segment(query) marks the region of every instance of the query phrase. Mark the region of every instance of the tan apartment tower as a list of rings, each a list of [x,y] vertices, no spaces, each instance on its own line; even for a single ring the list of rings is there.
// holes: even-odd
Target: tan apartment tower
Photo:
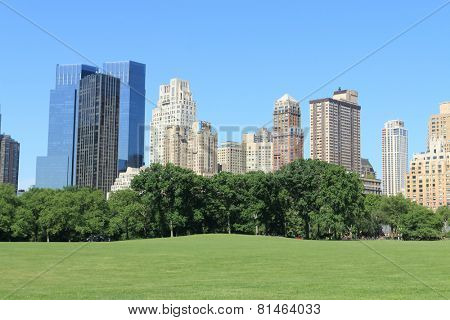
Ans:
[[[164,163],[164,149],[166,128],[170,126],[179,126],[184,129],[190,129],[196,119],[196,103],[193,99],[189,81],[178,79],[170,79],[170,83],[161,85],[159,91],[159,99],[157,105],[152,111],[152,115],[150,131],[150,163]]]
[[[450,205],[450,127],[450,102],[444,102],[440,104],[440,113],[431,116],[428,125],[427,152],[414,155],[410,163],[410,171],[407,175],[406,180],[406,196],[413,201],[433,209]]]
[[[450,156],[446,149],[446,144],[444,140],[432,138],[429,141],[429,151],[424,153],[414,155],[410,164],[410,171],[407,175],[406,182],[406,197],[417,203],[432,209],[436,209],[442,206],[446,206],[450,205],[450,179],[448,176],[450,173]]]
[[[188,150],[187,167],[195,172],[196,174],[204,176],[212,176],[217,173],[217,133],[210,123],[205,121],[197,121],[192,124],[192,126],[188,136]]]
[[[239,174],[245,173],[244,152],[241,144],[236,142],[226,142],[221,144],[221,145],[218,149],[218,164],[221,171],[234,173]]]
[[[360,122],[360,116],[361,106],[358,105],[358,92],[354,90],[339,90],[334,92],[333,97],[329,98],[319,99],[310,101],[310,158],[319,160],[343,166],[348,170],[358,173],[361,172]]]
[[[273,150],[273,143],[272,134],[269,130],[265,128],[261,128],[255,133],[251,133],[243,134],[242,139],[242,147],[244,159],[245,168],[245,172],[258,171],[262,171],[266,173],[271,172],[273,168],[273,160],[272,156]]]
[[[273,116],[273,171],[278,170],[290,162],[303,158],[303,150],[304,138],[301,126],[301,116],[300,103],[292,97],[286,94],[275,102]]]
[[[431,116],[428,125],[428,152],[430,149],[430,141],[434,139],[440,139],[444,141],[446,151],[450,153],[450,101],[448,102],[444,102],[440,104],[440,113]]]

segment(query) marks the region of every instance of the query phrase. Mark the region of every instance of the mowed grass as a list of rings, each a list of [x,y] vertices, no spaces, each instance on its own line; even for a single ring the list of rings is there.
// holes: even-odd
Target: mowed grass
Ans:
[[[0,243],[0,299],[7,299],[444,299],[450,297],[450,241],[425,242],[375,241],[311,241],[255,236],[223,235],[206,235],[174,238],[102,243]]]

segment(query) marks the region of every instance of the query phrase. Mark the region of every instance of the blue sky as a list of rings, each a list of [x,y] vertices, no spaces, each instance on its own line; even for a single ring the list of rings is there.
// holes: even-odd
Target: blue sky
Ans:
[[[195,1],[44,1],[6,0],[7,3],[99,65],[106,61],[133,60],[147,64],[147,98],[157,102],[158,86],[174,76],[189,80],[198,106],[198,118],[212,122],[217,127],[225,125],[241,126],[266,124],[270,120],[274,101],[285,93],[300,99],[447,1],[441,0],[415,1],[284,1]],[[399,118],[405,121],[410,134],[409,149],[411,154],[425,150],[427,118],[437,112],[439,102],[450,99],[450,5],[439,12],[315,94],[311,98],[329,97],[337,87],[358,89],[362,108],[362,156],[369,158],[380,176],[381,170],[381,129],[385,121]],[[21,142],[20,188],[34,184],[36,156],[46,154],[48,122],[49,90],[54,87],[56,63],[88,63],[82,58],[4,7],[0,1],[0,101],[3,117],[2,130]],[[309,99],[301,103],[303,126],[309,126]],[[149,103],[146,107],[147,124],[153,107]],[[309,156],[309,139],[304,153]]]

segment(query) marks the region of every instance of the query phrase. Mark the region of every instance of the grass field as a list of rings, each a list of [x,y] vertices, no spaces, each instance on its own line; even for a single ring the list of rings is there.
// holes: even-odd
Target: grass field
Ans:
[[[442,299],[450,297],[450,241],[427,242],[373,241],[308,241],[278,238],[230,235],[208,235],[175,238],[103,243],[0,243],[0,299]]]

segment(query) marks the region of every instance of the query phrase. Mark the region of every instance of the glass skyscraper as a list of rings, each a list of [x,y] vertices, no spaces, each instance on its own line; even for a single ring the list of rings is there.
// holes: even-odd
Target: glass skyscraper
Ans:
[[[120,80],[112,76],[98,73],[94,75],[89,75],[81,80],[79,94],[79,114],[77,142],[76,169],[76,186],[89,187],[99,189],[103,191],[105,195],[109,192],[118,174],[118,148],[120,97]]]
[[[79,65],[57,65],[56,70],[56,84],[55,89],[50,91],[49,120],[48,145],[47,156],[38,157],[36,165],[36,187],[43,188],[60,188],[74,184],[74,178],[77,118],[77,107],[78,105],[77,96],[80,80],[86,76],[97,72],[97,68],[92,66],[77,64]]]
[[[111,75],[121,80],[120,91],[120,108],[118,168],[120,172],[126,171],[127,167],[140,168],[144,163],[144,136],[145,114],[145,83],[146,65],[132,61],[124,61],[122,62],[109,62],[103,64],[103,73]]]

